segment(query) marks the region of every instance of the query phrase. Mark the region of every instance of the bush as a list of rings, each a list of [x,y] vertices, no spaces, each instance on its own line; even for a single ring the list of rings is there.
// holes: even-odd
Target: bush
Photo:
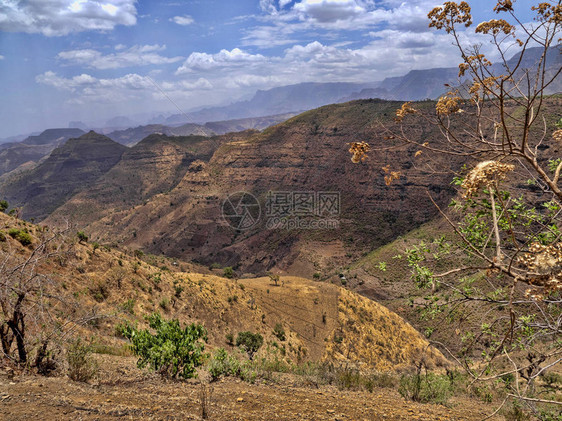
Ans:
[[[80,338],[72,342],[67,351],[67,361],[69,366],[68,370],[68,374],[71,379],[75,381],[86,382],[94,377],[98,371],[98,366],[96,362],[92,357],[92,347],[83,343]]]
[[[254,333],[247,331],[243,332],[239,332],[236,341],[236,346],[242,347],[247,353],[250,360],[253,359],[254,354],[259,350],[263,343],[263,339],[262,335],[258,333]]]
[[[77,237],[80,243],[89,241],[88,240],[88,236],[83,231],[79,231],[78,233],[77,231]]]
[[[285,341],[286,339],[286,335],[283,327],[281,323],[277,323],[274,328],[273,330],[273,334],[281,341]]]
[[[424,374],[418,372],[414,374],[405,374],[401,376],[398,392],[406,399],[424,403],[432,403],[445,404],[451,395],[450,383],[447,377],[445,376],[427,372]]]
[[[227,351],[223,348],[217,348],[213,354],[209,362],[207,367],[210,374],[213,382],[222,376],[236,376],[240,373],[241,365],[239,361],[233,356],[229,355]]]
[[[233,267],[225,267],[223,271],[223,276],[227,278],[232,279],[234,276],[234,270],[231,268]]]
[[[123,328],[123,336],[131,340],[133,353],[139,357],[137,365],[140,369],[148,366],[164,376],[174,377],[191,378],[196,376],[195,369],[202,365],[207,334],[206,329],[200,324],[191,324],[182,329],[178,320],[174,319],[169,321],[163,320],[158,312],[146,317],[150,327],[155,333],[151,333],[148,329],[139,330],[129,325]]]
[[[9,205],[7,201],[5,200],[1,200],[0,203],[0,212],[4,212],[8,209]]]
[[[14,228],[10,229],[8,233],[10,236],[18,241],[24,246],[30,245],[32,242],[32,238],[30,234],[26,231]]]

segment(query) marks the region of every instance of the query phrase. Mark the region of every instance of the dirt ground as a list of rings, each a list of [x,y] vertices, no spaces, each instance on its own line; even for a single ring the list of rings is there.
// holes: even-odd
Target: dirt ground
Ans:
[[[17,375],[12,378],[8,377],[6,372],[0,371],[0,420],[12,421],[51,420],[201,420],[200,380],[184,382],[163,380],[156,375],[136,369],[134,357],[99,356],[100,370],[98,378],[89,384],[76,382],[64,377],[45,377]],[[376,389],[372,392],[341,391],[331,386],[312,387],[303,385],[301,377],[285,375],[272,384],[250,384],[234,379],[223,380],[211,384],[212,391],[208,419],[220,421],[319,420],[333,421],[423,420],[480,420],[493,410],[473,401],[452,401],[449,407],[404,401],[396,391],[388,389]]]

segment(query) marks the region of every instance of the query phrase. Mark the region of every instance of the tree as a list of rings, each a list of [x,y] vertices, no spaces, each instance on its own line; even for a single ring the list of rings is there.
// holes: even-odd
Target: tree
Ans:
[[[79,243],[87,242],[88,240],[88,236],[84,231],[80,231],[78,232],[77,233],[77,237],[79,241]]]
[[[178,376],[186,379],[196,376],[196,368],[202,365],[204,356],[205,343],[207,339],[206,329],[200,324],[190,324],[183,328],[177,319],[166,321],[156,312],[146,318],[153,333],[149,329],[140,330],[127,324],[122,330],[123,336],[131,340],[133,353],[139,357],[137,364],[139,368],[150,367],[164,376],[168,376],[174,378]]]
[[[275,284],[273,285],[278,286],[280,278],[280,276],[276,274],[269,274],[269,275],[270,280]]]
[[[560,183],[562,157],[552,156],[562,141],[562,125],[552,108],[560,106],[560,98],[547,95],[562,71],[560,66],[551,66],[552,56],[560,53],[560,27],[562,23],[561,1],[539,3],[531,8],[535,15],[533,24],[524,24],[516,13],[514,0],[499,0],[493,10],[501,17],[473,26],[471,8],[467,2],[447,2],[429,13],[430,26],[444,31],[451,36],[462,57],[458,84],[438,100],[433,111],[407,102],[396,112],[396,127],[383,127],[387,138],[410,143],[419,169],[431,171],[433,158],[440,155],[462,157],[466,164],[465,170],[452,169],[458,193],[449,211],[438,209],[456,235],[455,241],[441,238],[429,243],[421,243],[407,250],[406,257],[417,287],[429,289],[424,311],[425,317],[440,317],[449,322],[456,317],[481,317],[479,326],[475,323],[458,332],[459,350],[449,352],[466,370],[474,382],[493,382],[511,377],[513,381],[505,382],[505,403],[515,399],[535,416],[542,417],[551,405],[561,405],[559,397],[541,393],[538,378],[562,363],[562,232],[562,187]],[[443,137],[418,143],[407,136],[401,126],[410,122],[438,125]],[[473,28],[475,33],[488,38],[500,63],[494,66],[483,52],[483,45],[467,46],[463,44],[462,27]],[[357,141],[351,145],[352,162],[361,162],[369,152],[369,145]],[[400,178],[400,171],[388,171],[385,180],[389,185]],[[437,270],[447,262],[452,266],[448,270]],[[513,59],[506,57],[518,51]],[[428,190],[429,199],[437,205]]]
[[[261,334],[257,333],[253,333],[249,331],[239,332],[237,336],[236,342],[236,346],[242,347],[247,353],[251,361],[254,355],[259,349],[263,344],[263,338]]]
[[[225,267],[223,270],[223,276],[230,279],[234,278],[235,274],[235,273],[232,267]]]
[[[45,374],[54,368],[51,345],[58,345],[73,328],[90,320],[90,316],[80,317],[80,308],[73,297],[62,292],[55,281],[48,274],[53,265],[62,265],[66,259],[72,255],[72,243],[65,237],[66,232],[35,230],[32,248],[23,248],[13,243],[8,243],[0,249],[0,332],[1,356],[19,365],[34,366],[41,373]],[[19,229],[13,236],[24,245],[29,244],[19,238]],[[27,238],[31,239],[31,233],[25,232]]]

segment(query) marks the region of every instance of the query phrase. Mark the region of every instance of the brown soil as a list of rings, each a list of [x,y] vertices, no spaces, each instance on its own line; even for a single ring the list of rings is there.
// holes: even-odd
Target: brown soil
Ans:
[[[101,370],[98,379],[90,384],[75,382],[65,377],[51,377],[17,376],[10,379],[0,370],[0,419],[13,421],[48,420],[201,420],[200,387],[198,379],[184,382],[163,380],[157,376],[137,369],[134,358],[98,355]],[[453,400],[449,407],[404,401],[396,391],[388,389],[376,389],[372,392],[341,391],[332,386],[308,387],[302,383],[303,377],[284,375],[273,384],[249,384],[237,380],[229,379],[210,384],[213,390],[208,420],[343,420],[479,420],[493,411],[477,402]]]

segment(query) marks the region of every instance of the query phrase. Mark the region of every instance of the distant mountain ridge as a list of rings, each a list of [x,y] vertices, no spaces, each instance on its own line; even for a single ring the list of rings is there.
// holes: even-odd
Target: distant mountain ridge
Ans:
[[[127,148],[102,135],[91,131],[77,138],[70,139],[63,145],[56,148],[47,159],[35,168],[17,175],[7,183],[2,185],[0,189],[2,196],[15,206],[22,206],[28,218],[44,218],[52,212],[63,202],[68,199],[76,192],[88,186],[117,163]]]
[[[15,170],[22,165],[31,165],[35,164],[54,150],[58,146],[62,144],[72,137],[78,137],[86,132],[75,128],[56,128],[54,129],[47,129],[38,135],[30,136],[20,142],[3,144],[0,148],[0,176]]]
[[[152,124],[121,130],[114,131],[107,134],[107,136],[117,142],[127,146],[133,146],[149,135],[157,133],[172,136],[205,136],[207,137],[224,134],[231,132],[237,132],[250,129],[261,130],[284,121],[296,115],[296,113],[287,113],[262,117],[248,118],[232,120],[207,122],[203,125],[194,123],[188,123],[175,127],[168,126],[161,124]]]

